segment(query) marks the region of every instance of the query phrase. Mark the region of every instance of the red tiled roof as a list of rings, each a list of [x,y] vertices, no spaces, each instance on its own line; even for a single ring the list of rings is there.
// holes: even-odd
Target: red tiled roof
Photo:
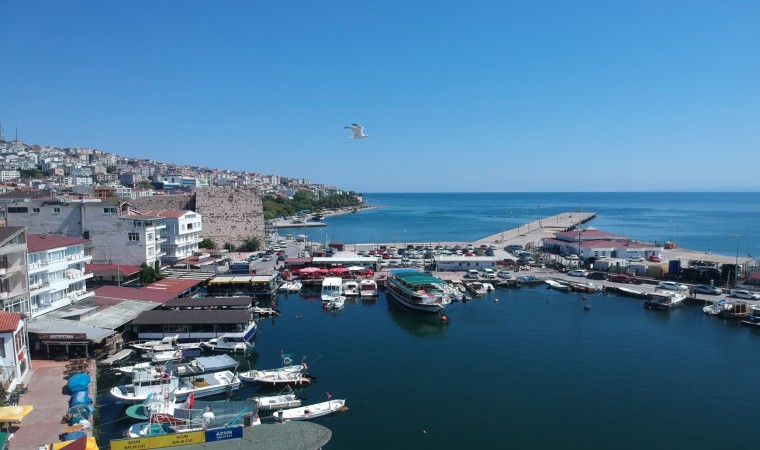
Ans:
[[[147,289],[158,292],[166,292],[171,293],[176,296],[203,282],[201,280],[183,279],[170,278],[168,277],[145,286],[143,289]]]
[[[104,286],[94,290],[95,294],[95,303],[99,305],[110,305],[119,303],[125,300],[130,300],[151,302],[163,304],[177,296],[170,292],[150,290],[145,288],[135,288],[112,286]]]
[[[118,271],[123,275],[128,276],[132,275],[141,271],[143,269],[138,266],[110,264],[85,264],[85,273],[92,273],[96,275],[100,275],[113,273],[114,275]]]
[[[27,244],[29,253],[35,252],[87,243],[88,240],[56,235],[27,234]]]
[[[11,332],[15,331],[18,327],[21,317],[20,313],[11,313],[3,311],[0,311],[0,332]]]

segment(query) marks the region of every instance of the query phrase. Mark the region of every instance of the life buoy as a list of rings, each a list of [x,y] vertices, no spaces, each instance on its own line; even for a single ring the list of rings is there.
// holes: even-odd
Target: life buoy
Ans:
[[[291,358],[285,357],[283,360],[284,365],[288,365],[292,363],[292,362]]]
[[[167,380],[171,377],[169,373],[165,372],[163,372],[160,376],[161,379],[163,380]]]

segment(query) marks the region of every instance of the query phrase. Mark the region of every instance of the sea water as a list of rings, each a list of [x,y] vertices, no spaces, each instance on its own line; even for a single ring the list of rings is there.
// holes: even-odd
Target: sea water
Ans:
[[[260,320],[254,353],[241,358],[240,370],[273,368],[281,365],[281,353],[292,353],[297,362],[304,356],[317,380],[303,392],[309,403],[323,402],[329,396],[347,399],[347,412],[315,420],[334,432],[327,449],[557,448],[620,449],[660,448],[677,449],[753,448],[757,443],[751,427],[757,418],[760,331],[731,321],[704,315],[699,305],[685,305],[670,312],[645,310],[641,301],[612,295],[563,293],[538,286],[519,289],[499,289],[477,300],[449,305],[445,324],[436,316],[407,310],[382,293],[376,301],[349,300],[341,311],[324,311],[317,291],[277,297],[282,317]],[[648,241],[676,240],[676,223],[681,246],[733,255],[737,240],[729,235],[740,234],[741,254],[752,251],[759,206],[749,194],[370,194],[367,201],[385,207],[375,210],[331,218],[322,232],[334,234],[330,239],[354,242],[471,240],[499,232],[508,219],[498,211],[521,212],[506,228],[534,218],[582,208],[600,213],[589,225]],[[128,426],[123,406],[107,396],[107,389],[119,380],[103,370],[98,376],[98,440],[102,448]],[[268,392],[249,384],[235,394],[237,399]],[[409,235],[397,240],[395,223]]]

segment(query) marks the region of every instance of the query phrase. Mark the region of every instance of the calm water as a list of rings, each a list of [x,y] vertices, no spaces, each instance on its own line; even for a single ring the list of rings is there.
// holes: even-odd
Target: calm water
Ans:
[[[367,203],[383,207],[379,209],[329,218],[324,221],[329,225],[323,228],[297,229],[296,233],[306,233],[313,241],[356,242],[416,242],[471,241],[524,224],[537,218],[580,209],[597,212],[599,216],[587,224],[599,229],[650,242],[677,241],[681,247],[697,250],[732,255],[736,254],[737,238],[730,235],[739,235],[739,255],[760,254],[760,241],[757,237],[760,226],[760,204],[757,193],[485,193],[435,194],[419,193],[415,194],[365,194]]]
[[[282,351],[306,357],[318,382],[305,392],[311,402],[324,401],[327,392],[348,400],[348,412],[317,420],[334,432],[328,449],[552,448],[636,449],[645,448],[694,449],[755,448],[752,424],[757,420],[760,365],[760,332],[725,320],[704,316],[700,307],[688,305],[671,312],[645,311],[640,301],[609,295],[582,295],[535,288],[497,291],[473,302],[452,304],[447,310],[448,323],[397,306],[382,293],[378,300],[348,302],[342,312],[324,312],[316,292],[278,298],[281,318],[261,321],[255,352],[242,362],[242,369],[277,367]],[[384,209],[332,218],[321,233],[331,233],[330,240],[366,242],[396,240],[397,226],[406,230],[408,241],[467,240],[498,232],[506,220],[499,211],[525,211],[521,218],[530,220],[529,204],[543,216],[570,209],[569,201],[601,214],[590,225],[645,240],[676,240],[669,221],[677,218],[681,246],[731,254],[737,249],[729,234],[740,233],[749,250],[760,209],[752,194],[369,194],[371,204],[385,205]],[[123,407],[100,395],[101,445],[129,424],[123,421]],[[116,380],[107,376],[99,378],[101,391]],[[250,385],[236,395],[250,397],[257,390]],[[517,218],[506,227],[518,226]]]

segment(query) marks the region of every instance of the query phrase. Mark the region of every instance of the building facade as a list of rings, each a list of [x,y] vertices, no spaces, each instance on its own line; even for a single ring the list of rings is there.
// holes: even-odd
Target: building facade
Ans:
[[[85,299],[94,297],[94,292],[86,290],[86,280],[93,277],[92,273],[85,273],[85,264],[92,259],[85,251],[87,240],[53,235],[27,234],[31,318]]]
[[[25,227],[12,226],[0,228],[0,299],[3,311],[29,314],[30,312],[28,278],[27,249]]]
[[[198,245],[201,241],[202,223],[202,219],[201,215],[195,212],[187,210],[143,210],[142,213],[148,213],[153,214],[164,219],[165,228],[161,232],[161,238],[166,240],[162,244],[162,250],[165,254],[160,260],[166,264],[172,264],[191,256],[199,249]]]
[[[31,361],[29,357],[28,337],[26,327],[26,323],[22,318],[21,313],[11,313],[0,311],[0,381],[9,391],[14,389],[19,383],[25,383],[31,370]]]

